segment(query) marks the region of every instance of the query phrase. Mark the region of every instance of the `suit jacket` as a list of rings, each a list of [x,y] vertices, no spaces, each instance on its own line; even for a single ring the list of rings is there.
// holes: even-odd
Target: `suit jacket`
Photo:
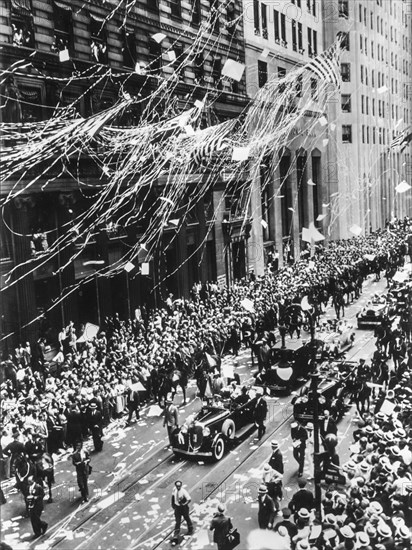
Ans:
[[[213,518],[210,525],[210,530],[213,530],[213,542],[217,543],[217,544],[224,541],[226,536],[229,532],[232,527],[232,523],[230,518],[226,517],[223,513],[216,513]]]
[[[254,419],[256,422],[263,421],[265,420],[267,415],[268,409],[267,404],[264,398],[263,397],[259,397],[256,403],[254,413]]]
[[[101,429],[102,427],[102,415],[100,411],[99,410],[95,410],[93,411],[89,411],[87,414],[87,422],[90,429]]]
[[[258,513],[259,518],[264,522],[273,524],[275,516],[275,508],[273,499],[267,494],[258,497],[259,510]]]
[[[84,452],[83,459],[80,453],[80,451],[76,451],[72,456],[72,461],[76,468],[77,473],[83,475],[89,475],[89,470],[90,456],[88,452],[83,449],[83,454]]]
[[[176,406],[172,404],[171,404],[166,407],[166,408],[164,412],[164,420],[163,425],[166,426],[166,425],[176,427],[178,426],[178,411]]]
[[[336,423],[333,419],[329,417],[327,421],[324,420],[320,422],[320,434],[323,439],[327,434],[332,434],[337,435],[337,427]]]
[[[43,509],[43,504],[44,490],[43,486],[37,483],[33,483],[28,490],[26,498],[27,503],[29,511],[35,513],[40,514]]]
[[[283,456],[280,450],[276,449],[272,454],[269,461],[269,465],[275,470],[281,474],[284,474],[284,471]]]
[[[289,508],[294,512],[298,512],[300,509],[305,508],[310,511],[315,505],[315,501],[313,493],[309,490],[305,489],[300,489],[294,494],[290,503],[289,504]]]

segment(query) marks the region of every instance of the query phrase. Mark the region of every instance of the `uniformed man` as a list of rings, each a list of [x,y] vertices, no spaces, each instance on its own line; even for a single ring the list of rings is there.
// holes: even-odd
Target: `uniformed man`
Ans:
[[[254,417],[255,423],[258,428],[258,439],[262,439],[260,438],[265,434],[266,428],[264,423],[266,419],[268,410],[267,404],[263,396],[263,388],[258,388],[256,392],[258,397],[257,401],[255,405],[254,413]]]
[[[89,429],[92,435],[94,446],[94,451],[99,452],[103,449],[102,435],[103,433],[102,428],[103,420],[101,412],[98,410],[96,402],[92,401],[89,405],[89,408],[87,412],[87,421]]]
[[[164,419],[163,426],[166,426],[168,434],[170,447],[173,445],[173,440],[172,435],[174,431],[178,428],[178,411],[177,407],[173,404],[172,399],[169,394],[166,399],[166,407],[164,411]]]
[[[26,498],[26,503],[34,534],[34,538],[38,538],[45,533],[49,525],[40,518],[43,511],[43,507],[44,489],[42,485],[35,482],[33,475],[28,476],[28,486]]]
[[[88,502],[89,493],[88,486],[88,478],[90,474],[90,457],[88,452],[83,449],[83,445],[81,441],[78,441],[75,445],[75,451],[72,455],[72,462],[76,469],[77,479],[78,486],[82,496],[84,502]]]
[[[293,422],[291,425],[291,433],[293,449],[293,455],[295,459],[298,463],[298,477],[302,477],[303,473],[305,459],[306,443],[308,438],[308,434],[305,428],[297,422]]]

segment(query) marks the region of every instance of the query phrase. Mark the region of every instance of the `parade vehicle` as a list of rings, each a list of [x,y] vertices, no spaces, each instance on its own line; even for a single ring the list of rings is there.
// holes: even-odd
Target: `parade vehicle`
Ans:
[[[332,357],[333,358],[339,358],[354,345],[355,333],[353,325],[345,320],[340,320],[336,325],[334,332],[318,332],[317,337],[324,342],[323,355],[324,358]]]
[[[200,411],[188,417],[183,425],[173,433],[173,451],[176,456],[197,457],[206,457],[218,462],[223,456],[228,448],[235,445],[240,439],[255,428],[254,412],[257,399],[256,392],[253,388],[246,395],[247,401],[243,404],[239,404],[236,399],[230,398],[230,390],[222,391],[223,395],[213,399],[208,399],[203,405]]]
[[[342,360],[325,363],[321,371],[321,375],[318,386],[318,408],[319,420],[325,419],[325,412],[327,409],[335,420],[341,418],[348,403],[348,398],[352,391],[357,366],[356,362]],[[294,418],[301,423],[313,422],[314,406],[313,392],[310,386],[305,386],[292,400]]]
[[[373,327],[380,326],[383,321],[387,318],[389,305],[386,297],[382,295],[375,295],[362,309],[357,315],[357,322],[358,328],[369,328]]]
[[[286,346],[282,347],[280,343],[271,348],[271,364],[268,369],[264,369],[256,375],[255,385],[260,386],[265,388],[269,394],[282,393],[289,393],[301,383],[305,382],[308,378],[311,371],[311,359],[321,360],[324,346],[323,340],[315,339],[313,341],[307,342],[299,340],[286,342]]]

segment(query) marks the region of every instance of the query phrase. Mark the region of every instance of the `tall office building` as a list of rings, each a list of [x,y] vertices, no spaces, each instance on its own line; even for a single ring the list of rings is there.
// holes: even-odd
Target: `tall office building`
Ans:
[[[350,227],[357,224],[365,232],[383,226],[386,220],[394,216],[401,217],[412,212],[411,192],[397,193],[396,186],[404,180],[411,184],[412,173],[411,158],[411,145],[402,144],[402,137],[410,134],[412,123],[412,0],[324,0],[322,4],[323,34],[325,47],[331,44],[340,33],[343,40],[343,52],[341,61],[342,89],[330,106],[331,115],[337,120],[338,128],[336,144],[337,154],[337,168],[331,183],[332,193],[336,193],[335,206],[339,213],[331,233],[335,237],[351,237]],[[399,137],[400,146],[392,147],[393,141]]]
[[[298,257],[302,248],[307,244],[301,241],[302,227],[306,227],[313,221],[321,231],[326,231],[326,225],[317,219],[322,212],[322,203],[329,203],[328,172],[333,161],[332,152],[324,145],[325,131],[316,121],[325,115],[322,98],[318,95],[316,78],[307,78],[296,96],[297,107],[305,110],[305,115],[293,130],[293,134],[281,149],[270,153],[260,171],[260,175],[253,184],[252,205],[253,216],[250,258],[259,273],[275,258],[281,264],[284,260]],[[245,0],[245,10],[244,25],[247,93],[253,98],[261,87],[271,78],[281,78],[310,61],[323,50],[323,28],[320,2],[313,0],[284,0],[273,2],[269,0]],[[306,183],[311,180],[315,185],[310,186]],[[292,105],[284,105],[287,110]]]
[[[45,120],[72,102],[79,116],[89,117],[113,106],[123,93],[141,98],[114,121],[116,126],[138,126],[148,99],[160,87],[170,83],[167,105],[162,98],[150,109],[153,120],[167,109],[172,116],[192,106],[197,100],[206,102],[203,126],[210,126],[239,115],[248,103],[244,83],[222,78],[222,67],[227,57],[244,63],[243,21],[241,1],[221,3],[216,0],[143,0],[139,2],[62,0],[0,0],[1,14],[0,35],[2,82],[0,115],[3,122],[26,124]],[[10,286],[2,294],[1,338],[6,347],[44,335],[51,344],[56,341],[58,331],[71,320],[77,324],[89,321],[100,324],[104,317],[118,311],[122,317],[133,315],[136,307],[142,305],[161,305],[169,293],[187,297],[194,282],[218,280],[229,282],[246,274],[246,230],[233,214],[230,193],[222,200],[228,178],[224,173],[216,179],[178,230],[171,224],[164,228],[158,251],[149,258],[142,249],[133,272],[103,278],[96,273],[96,263],[110,266],[135,245],[150,224],[150,216],[120,224],[114,215],[86,243],[79,237],[45,262],[44,254],[92,204],[100,189],[109,184],[108,178],[87,154],[62,161],[53,157],[40,166],[2,182],[2,198],[12,189],[22,192],[3,209],[0,245],[0,272],[2,285],[6,274],[13,270]],[[190,174],[187,183],[188,193],[201,182],[207,183],[209,174]],[[169,173],[152,182],[152,201],[160,195]],[[57,307],[50,309],[65,288],[73,290]],[[139,273],[141,263],[149,264],[149,274]]]

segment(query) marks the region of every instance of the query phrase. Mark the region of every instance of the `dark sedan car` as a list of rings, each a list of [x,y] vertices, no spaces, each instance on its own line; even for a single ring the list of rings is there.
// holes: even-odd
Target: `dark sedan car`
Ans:
[[[357,362],[343,361],[336,361],[327,365],[327,371],[321,376],[318,387],[318,406],[319,420],[324,420],[324,410],[328,410],[336,420],[344,414],[347,399],[352,390],[352,384],[357,366]],[[309,386],[305,386],[298,395],[292,399],[294,418],[302,423],[313,422],[314,408],[313,392]]]
[[[270,368],[261,372],[256,375],[256,385],[267,388],[268,393],[274,393],[281,392],[288,393],[301,382],[303,382],[308,379],[310,372],[310,364],[312,357],[318,360],[322,357],[324,344],[321,340],[315,339],[312,346],[312,342],[304,343],[300,340],[287,342],[287,346],[284,348],[279,344],[272,348],[271,364]]]
[[[247,397],[247,403],[240,404],[229,397],[218,402],[214,401],[203,405],[199,412],[189,417],[180,429],[176,430],[173,435],[174,440],[173,447],[173,452],[179,456],[208,457],[216,461],[220,460],[228,447],[236,443],[236,441],[248,431],[254,430],[254,411],[257,398],[252,390]]]

